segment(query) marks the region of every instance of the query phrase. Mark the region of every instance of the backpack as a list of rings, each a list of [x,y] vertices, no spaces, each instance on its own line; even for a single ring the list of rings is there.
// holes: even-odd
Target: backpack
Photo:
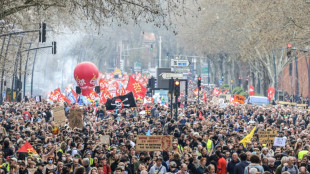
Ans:
[[[250,174],[250,169],[255,168],[257,169],[257,172],[260,172],[260,169],[257,167],[253,167],[247,166],[247,170],[248,172],[246,173]]]

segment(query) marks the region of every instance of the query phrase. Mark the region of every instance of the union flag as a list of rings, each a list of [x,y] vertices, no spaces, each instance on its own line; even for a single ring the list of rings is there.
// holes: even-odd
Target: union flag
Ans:
[[[203,99],[204,102],[207,102],[207,97],[206,92],[204,92]]]
[[[30,156],[32,156],[34,154],[38,154],[36,151],[28,141],[16,152],[21,153],[26,153]]]
[[[126,90],[132,92],[133,92],[133,93],[135,97],[136,98],[140,98],[140,99],[144,98],[146,94],[147,88],[143,87],[143,85],[141,84],[131,76],[130,76],[128,84]]]
[[[112,98],[112,97],[109,91],[106,90],[102,92],[100,100],[100,103],[106,103],[107,101],[107,99]]]
[[[255,95],[255,93],[254,86],[250,85],[249,86],[249,95]]]

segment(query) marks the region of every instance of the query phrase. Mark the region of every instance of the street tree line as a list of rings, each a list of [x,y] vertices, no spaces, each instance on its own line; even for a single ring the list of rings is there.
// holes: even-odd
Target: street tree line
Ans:
[[[240,75],[244,78],[248,77],[251,84],[262,87],[260,93],[266,93],[268,86],[275,86],[275,76],[278,80],[286,66],[294,60],[295,52],[291,56],[287,56],[287,44],[290,43],[295,47],[302,50],[306,48],[309,44],[309,28],[310,30],[309,15],[310,3],[306,0],[298,0],[294,1],[284,0],[283,1],[271,0],[252,1],[246,0],[227,0],[223,1],[209,0],[200,2],[202,9],[198,18],[191,21],[189,27],[183,27],[179,33],[179,37],[186,46],[187,50],[198,54],[204,57],[209,57],[216,70],[218,66],[225,66],[223,71],[230,72],[225,80],[228,84],[230,79],[237,80]],[[214,72],[213,77],[220,77],[215,73],[226,74],[223,72]],[[237,62],[233,65],[229,62]],[[222,58],[224,54],[224,62]]]

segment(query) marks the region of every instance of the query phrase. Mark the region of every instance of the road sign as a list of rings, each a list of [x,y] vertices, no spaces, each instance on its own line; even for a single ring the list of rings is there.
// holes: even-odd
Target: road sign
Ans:
[[[181,73],[163,73],[159,75],[162,76],[163,79],[169,79],[173,78],[174,79],[178,78],[179,79],[183,79],[183,74]]]
[[[202,67],[202,71],[201,69],[202,72],[200,73],[204,74],[208,74],[209,72],[208,67]]]
[[[174,67],[188,67],[190,64],[191,63],[187,60],[172,59],[171,62],[171,66]]]
[[[222,85],[223,83],[223,81],[221,80],[219,80],[219,84]]]

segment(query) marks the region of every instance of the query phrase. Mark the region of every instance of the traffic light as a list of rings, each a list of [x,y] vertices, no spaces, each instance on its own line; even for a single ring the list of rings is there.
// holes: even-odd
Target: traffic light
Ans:
[[[198,89],[201,90],[201,77],[199,75],[198,80],[197,84],[198,82]]]
[[[248,80],[250,79],[246,78],[246,85],[248,85]]]
[[[241,77],[239,76],[238,80],[239,78],[239,86],[241,86]]]
[[[56,50],[57,46],[56,48],[56,42],[54,40],[52,43],[52,54],[56,54],[57,51]]]
[[[224,80],[224,75],[222,75],[221,79]]]
[[[292,44],[288,43],[290,44],[287,44],[287,57],[291,57],[291,52]]]
[[[150,45],[150,49],[152,52],[153,48],[153,44]]]
[[[46,42],[46,23],[42,22],[41,24],[40,22],[39,36],[39,42],[43,42],[41,43]]]
[[[175,80],[174,83],[175,96],[177,96],[177,98],[180,94],[180,80]]]

